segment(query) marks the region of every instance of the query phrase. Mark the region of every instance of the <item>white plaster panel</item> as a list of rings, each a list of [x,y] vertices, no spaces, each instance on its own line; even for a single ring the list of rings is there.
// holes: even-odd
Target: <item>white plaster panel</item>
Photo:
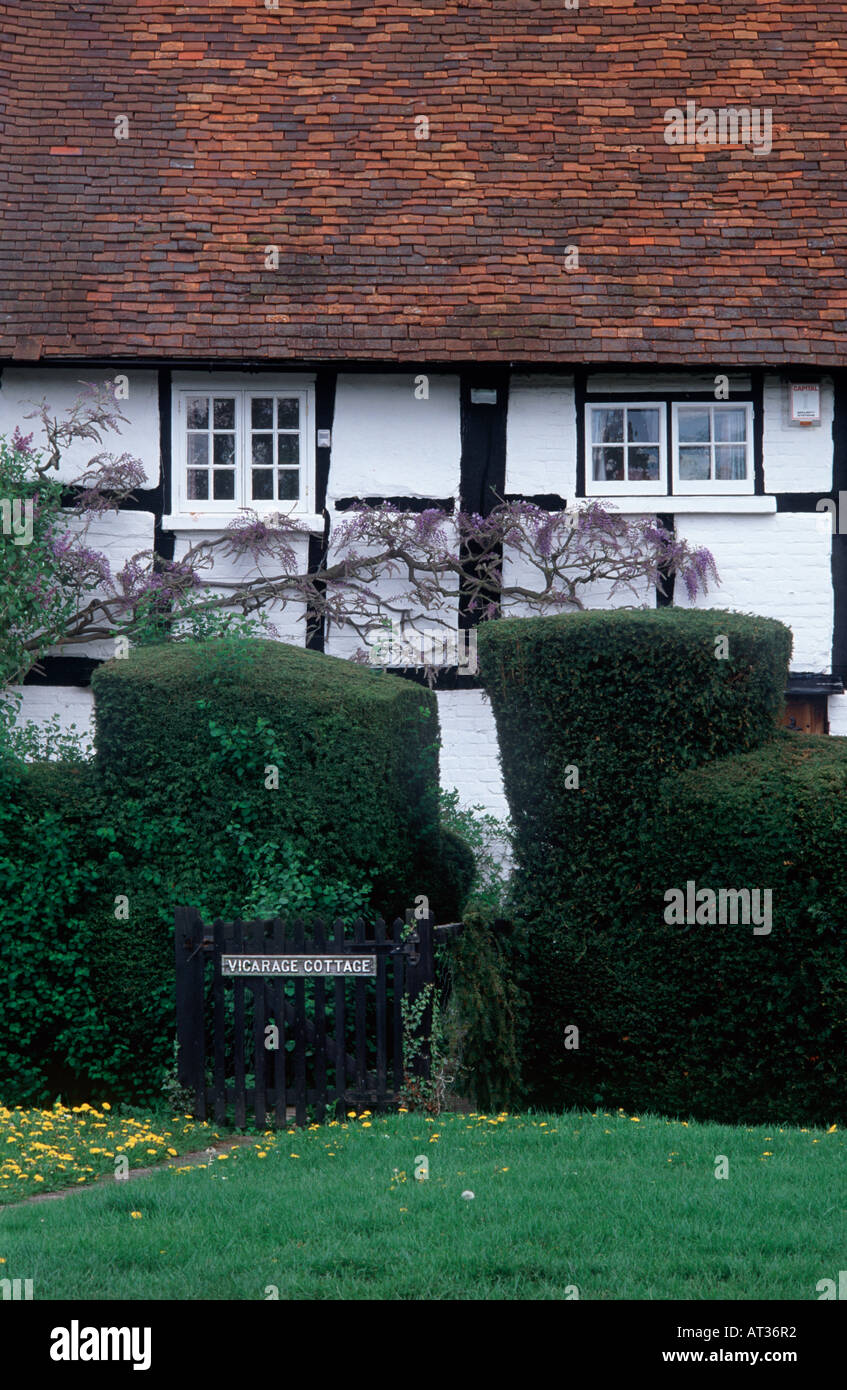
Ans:
[[[612,595],[612,580],[577,586],[577,595],[585,608],[590,610],[623,607],[655,606],[655,586],[646,581],[636,580],[632,588],[622,587]],[[512,547],[504,546],[503,567],[504,587],[519,586],[536,591],[543,587],[543,581],[536,567],[523,555],[516,555]],[[502,609],[504,616],[515,617],[539,614],[539,610],[532,608],[523,598],[518,598],[503,601]],[[557,609],[552,607],[544,610],[548,613],[574,611],[566,608]],[[639,518],[627,518],[635,521]]]
[[[729,517],[678,515],[677,534],[691,545],[708,547],[715,557],[721,583],[691,604],[682,581],[676,580],[674,603],[682,607],[722,608],[780,619],[792,629],[794,640],[792,670],[826,672],[830,670],[833,621],[830,538],[814,514],[780,513],[771,516]]]
[[[204,566],[199,568],[200,575],[212,594],[228,593],[233,591],[215,587],[214,581],[238,583],[252,583],[258,580],[279,577],[283,572],[279,562],[269,556],[254,558],[251,554],[229,555],[213,551],[214,562],[211,568]],[[306,638],[306,606],[303,602],[291,601],[285,604],[274,602],[266,604],[261,611],[275,631],[268,631],[267,636],[304,646]],[[175,532],[174,560],[183,559],[189,549],[204,542],[220,540],[221,530],[206,532]],[[291,540],[297,572],[304,573],[308,568],[308,538]]]
[[[527,494],[552,493],[572,499],[576,488],[576,413],[573,377],[539,376],[514,376],[510,384],[507,421],[506,492]]]
[[[847,693],[828,697],[828,716],[831,735],[847,737]]]
[[[415,375],[411,374],[340,374],[337,381],[327,505],[335,498],[346,496],[413,496],[443,498],[458,495],[461,457],[459,380],[455,375],[429,375],[429,398],[415,398]]]
[[[63,481],[71,481],[81,473],[95,454],[106,452],[118,456],[126,452],[140,460],[146,472],[145,488],[156,486],[159,480],[160,448],[157,372],[149,371],[126,371],[129,392],[127,400],[116,400],[116,407],[129,423],[120,423],[120,432],[105,431],[99,444],[93,440],[74,442],[65,453],[58,475]],[[3,368],[0,382],[0,435],[11,436],[17,424],[23,434],[34,433],[33,447],[46,448],[46,441],[40,419],[26,420],[25,416],[46,398],[54,418],[62,418],[88,382],[114,381],[117,369],[106,371],[83,367],[73,369]]]
[[[152,513],[131,511],[111,511],[95,517],[88,524],[84,544],[105,556],[115,578],[129,559],[136,555],[152,552],[155,519]],[[61,654],[68,656],[85,656],[97,659],[110,659],[114,654],[114,642],[110,639],[89,643],[74,643],[63,646]],[[76,519],[71,518],[70,529],[77,529]]]
[[[487,694],[480,690],[438,691],[437,697],[441,735],[440,766],[441,785],[446,790],[457,789],[463,806],[481,805],[486,812],[501,818],[509,816],[503,783],[495,721]]]
[[[94,727],[94,700],[92,691],[85,687],[67,686],[27,685],[11,688],[23,697],[19,714],[16,722],[19,727],[28,723],[45,724],[58,714],[61,730],[69,730],[75,727],[77,733],[83,736],[88,747],[93,747]]]
[[[764,377],[763,459],[766,492],[795,492],[812,491],[830,495],[833,478],[833,445],[834,389],[832,377],[824,377],[820,384],[821,421],[819,425],[793,425],[789,423],[788,385],[777,375]]]

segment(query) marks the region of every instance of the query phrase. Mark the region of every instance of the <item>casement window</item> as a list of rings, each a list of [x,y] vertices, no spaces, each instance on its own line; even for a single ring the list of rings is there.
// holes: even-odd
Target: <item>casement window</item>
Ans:
[[[586,494],[595,496],[636,495],[728,495],[754,492],[753,443],[753,408],[751,402],[649,402],[635,401],[589,402],[586,407]]]
[[[587,413],[586,447],[588,454],[586,473],[586,492],[611,495],[622,492],[652,493],[666,492],[666,429],[665,412],[661,404],[632,402],[588,404]]]
[[[313,505],[315,445],[313,387],[301,381],[251,375],[248,386],[240,379],[191,378],[191,384],[174,385],[173,406],[174,501],[176,514],[228,519],[244,508],[259,512],[310,513]]]
[[[752,445],[752,405],[748,403],[727,403],[708,404],[673,404],[673,486],[675,494],[692,494],[754,492]]]

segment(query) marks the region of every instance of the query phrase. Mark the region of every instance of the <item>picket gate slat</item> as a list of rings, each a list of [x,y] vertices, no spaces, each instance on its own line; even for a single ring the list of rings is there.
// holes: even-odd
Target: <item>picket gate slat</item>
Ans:
[[[278,1046],[274,1054],[274,1073],[275,1104],[274,1115],[276,1127],[281,1128],[286,1125],[287,1116],[286,1067],[287,1052],[286,1047],[285,984],[284,979],[278,979],[273,983],[275,1020],[278,1031]],[[277,917],[273,923],[272,940],[274,953],[283,953],[285,949],[285,924]]]
[[[204,923],[195,908],[180,907],[175,916],[176,997],[179,1080],[195,1095],[194,1114],[202,1119],[211,1105],[216,1123],[224,1125],[232,1112],[236,1128],[245,1128],[248,1108],[260,1128],[290,1124],[304,1125],[312,1118],[321,1123],[331,1106],[339,1118],[351,1108],[381,1110],[396,1104],[405,1084],[403,1049],[403,999],[414,999],[435,980],[434,944],[461,930],[461,923],[435,928],[431,918],[416,922],[408,940],[401,920],[375,919],[371,935],[360,915],[347,927],[341,917],[329,927],[318,919],[308,927],[298,918],[290,932],[282,919]],[[307,955],[307,974],[267,974],[255,961],[245,963],[248,973],[223,975],[223,957],[232,956]],[[376,975],[349,972],[327,976],[328,961],[352,956],[376,957]],[[430,1073],[426,1049],[413,1070],[422,1079]],[[432,1007],[428,999],[421,1031],[425,1038],[431,1025]],[[276,1026],[278,1047],[265,1045],[270,1023]],[[211,1043],[211,1079],[207,1085],[207,1041]],[[207,995],[207,967],[211,964],[211,987]],[[248,1087],[248,1047],[253,1081]],[[212,1039],[207,1039],[206,1020],[211,1019]]]

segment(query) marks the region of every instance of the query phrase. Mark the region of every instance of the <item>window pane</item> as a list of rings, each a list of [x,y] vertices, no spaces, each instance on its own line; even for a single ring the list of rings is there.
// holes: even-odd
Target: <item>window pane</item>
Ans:
[[[277,439],[278,447],[278,455],[277,462],[279,466],[299,464],[299,435],[278,435]]]
[[[213,470],[213,495],[215,500],[234,500],[235,494],[235,475],[233,470]]]
[[[266,435],[252,435],[252,463],[257,466],[272,467],[273,463],[273,437],[270,433]]]
[[[680,442],[701,443],[708,443],[710,439],[710,413],[708,409],[680,409],[678,413],[678,433]]]
[[[253,397],[251,404],[251,420],[253,429],[273,429],[273,398],[265,398]]]
[[[285,470],[279,469],[279,500],[297,500],[299,496],[299,469],[290,469]]]
[[[205,467],[208,463],[208,434],[188,434],[188,461],[189,467]]]
[[[653,481],[659,479],[659,447],[638,447],[630,446],[628,453],[628,476],[630,481]]]
[[[715,439],[719,441],[734,442],[744,442],[746,438],[746,428],[747,412],[742,409],[715,410],[714,419]]]
[[[627,409],[627,437],[630,442],[659,444],[659,425],[660,413],[658,409]]]
[[[679,450],[679,476],[681,480],[695,481],[708,480],[710,476],[710,448],[683,446]]]
[[[187,401],[187,428],[192,429],[208,429],[208,397],[189,397]]]
[[[233,466],[235,459],[235,436],[231,434],[217,434],[213,435],[214,443],[214,465]]]
[[[214,429],[234,430],[235,425],[235,398],[214,398]]]
[[[593,476],[596,481],[623,481],[623,447],[613,448],[609,447],[603,448],[594,446],[593,451]]]
[[[300,402],[298,397],[282,397],[277,399],[278,409],[278,429],[299,429],[300,422],[299,415]]]
[[[204,471],[189,470],[188,475],[188,496],[189,500],[208,500],[209,495],[208,486],[208,473]]]
[[[730,444],[715,446],[715,460],[716,478],[720,480],[737,480],[746,478],[746,469],[747,453],[745,445]]]
[[[594,443],[606,443],[623,442],[623,409],[593,408],[591,412],[592,424],[592,439]]]
[[[252,472],[252,492],[253,500],[273,500],[273,468],[259,469],[254,468]]]

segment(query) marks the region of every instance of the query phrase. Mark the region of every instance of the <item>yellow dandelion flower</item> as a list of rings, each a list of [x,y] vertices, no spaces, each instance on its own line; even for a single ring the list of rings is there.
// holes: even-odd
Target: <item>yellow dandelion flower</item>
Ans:
[[[141,1219],[143,1214],[139,1211],[132,1211],[130,1214],[132,1219]]]

